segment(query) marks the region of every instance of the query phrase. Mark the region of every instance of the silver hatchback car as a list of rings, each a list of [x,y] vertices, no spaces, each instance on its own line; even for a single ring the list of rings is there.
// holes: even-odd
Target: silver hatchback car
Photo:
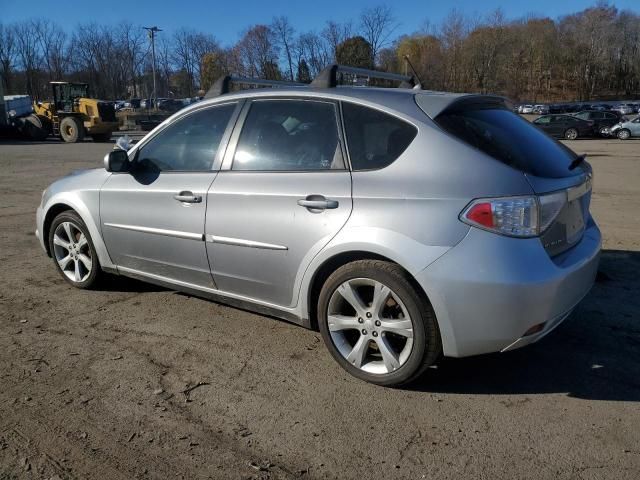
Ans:
[[[562,322],[592,287],[597,270],[602,236],[589,212],[592,172],[589,163],[515,114],[504,99],[492,96],[438,93],[408,88],[335,87],[335,77],[306,87],[284,86],[225,93],[233,79],[227,78],[216,96],[176,113],[129,150],[115,150],[105,157],[105,167],[61,178],[44,191],[37,212],[37,232],[42,246],[66,281],[79,288],[93,287],[104,272],[129,276],[319,329],[332,356],[352,375],[376,384],[395,385],[410,381],[443,356],[459,357],[514,349],[539,340]]]

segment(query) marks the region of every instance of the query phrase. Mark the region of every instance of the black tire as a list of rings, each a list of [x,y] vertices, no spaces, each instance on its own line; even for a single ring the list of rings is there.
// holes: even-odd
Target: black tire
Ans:
[[[57,271],[67,282],[77,288],[84,289],[90,289],[94,287],[101,281],[105,274],[102,272],[94,245],[90,234],[85,224],[79,215],[70,209],[61,213],[55,217],[50,227],[48,235],[48,244],[53,261]],[[88,274],[88,276],[81,281],[74,281],[67,276],[58,262],[57,257],[56,245],[54,245],[54,235],[59,226],[66,222],[70,222],[86,237],[87,241],[86,250],[82,250],[85,254],[90,252],[90,258],[92,263],[92,267]]]
[[[339,268],[327,278],[320,292],[317,310],[317,315],[320,332],[329,351],[336,361],[350,374],[362,380],[379,385],[388,386],[397,386],[411,381],[423,373],[425,369],[434,364],[442,354],[441,338],[434,311],[431,305],[406,272],[396,264],[379,260],[358,260],[345,265]],[[330,299],[335,291],[346,281],[359,278],[371,279],[390,288],[405,306],[411,319],[413,334],[413,342],[409,355],[399,368],[389,373],[370,373],[351,365],[335,345],[328,327],[328,311]]]
[[[40,141],[45,140],[48,135],[48,133],[44,127],[39,117],[34,114],[32,114],[25,117],[20,118],[20,131],[27,139],[35,141]]]
[[[602,137],[608,137],[608,132],[607,134],[608,128],[606,127],[600,127],[599,131],[599,135]]]
[[[616,135],[618,139],[622,140],[626,140],[630,138],[631,134],[629,130],[627,129],[619,129]]]
[[[46,132],[48,136],[49,135],[53,134],[53,126],[52,122],[49,118],[44,115],[37,115],[37,116]]]
[[[85,133],[84,130],[84,126],[81,120],[73,116],[69,116],[62,119],[60,123],[60,135],[63,141],[69,143],[74,143],[83,141]]]
[[[92,134],[91,136],[94,142],[102,143],[109,142],[111,139],[112,134],[110,133],[102,133],[100,134]]]
[[[576,128],[570,128],[566,130],[564,134],[564,138],[568,140],[573,140],[577,139],[579,134]]]

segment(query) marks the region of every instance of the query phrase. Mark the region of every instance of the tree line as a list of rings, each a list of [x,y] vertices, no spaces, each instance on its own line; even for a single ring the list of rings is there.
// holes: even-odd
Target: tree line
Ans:
[[[262,78],[289,80],[307,83],[323,68],[332,62],[361,67],[404,73],[411,72],[405,57],[409,58],[425,89],[502,94],[518,101],[544,102],[637,97],[640,93],[640,14],[617,8],[602,0],[591,8],[555,19],[532,15],[511,21],[498,9],[482,18],[472,17],[454,8],[440,24],[425,23],[419,32],[400,35],[400,26],[391,7],[384,5],[364,9],[357,19],[338,22],[329,19],[319,31],[298,31],[286,16],[274,17],[270,23],[249,26],[234,45],[224,47],[211,33],[182,28],[173,32],[161,31],[156,38],[157,95],[164,97],[192,97],[207,90],[218,76],[230,73]],[[97,97],[110,99],[143,98],[152,95],[151,52],[147,32],[139,25],[126,21],[112,27],[89,22],[67,32],[54,22],[43,18],[8,24],[0,23],[0,73],[6,94],[27,93],[38,99],[49,97],[48,81],[69,80],[88,82]]]

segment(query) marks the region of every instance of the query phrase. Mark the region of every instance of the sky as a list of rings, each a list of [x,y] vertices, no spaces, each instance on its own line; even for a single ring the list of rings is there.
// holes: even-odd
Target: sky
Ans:
[[[343,21],[356,18],[363,9],[384,3],[392,7],[398,22],[397,35],[418,31],[426,20],[437,25],[454,7],[472,18],[481,17],[499,6],[510,20],[532,13],[555,18],[593,6],[597,0],[537,0],[533,1],[513,0],[408,0],[401,1],[325,0],[321,1],[303,0],[259,0],[225,1],[187,0],[179,1],[157,0],[109,0],[105,1],[53,0],[0,0],[0,22],[9,23],[35,17],[46,17],[58,23],[66,30],[72,30],[77,24],[94,21],[101,24],[113,25],[123,20],[146,26],[156,25],[169,33],[182,27],[190,28],[213,34],[225,47],[235,43],[244,29],[253,24],[269,23],[274,16],[286,15],[297,31],[321,30],[326,20]],[[610,4],[620,9],[628,9],[640,13],[640,0],[610,0]]]

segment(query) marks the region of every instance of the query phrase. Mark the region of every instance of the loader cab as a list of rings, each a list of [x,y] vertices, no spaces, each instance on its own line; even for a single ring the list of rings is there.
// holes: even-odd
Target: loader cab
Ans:
[[[88,98],[88,84],[84,83],[64,82],[50,82],[52,89],[54,105],[55,111],[74,112],[74,103],[77,103],[78,98]]]

